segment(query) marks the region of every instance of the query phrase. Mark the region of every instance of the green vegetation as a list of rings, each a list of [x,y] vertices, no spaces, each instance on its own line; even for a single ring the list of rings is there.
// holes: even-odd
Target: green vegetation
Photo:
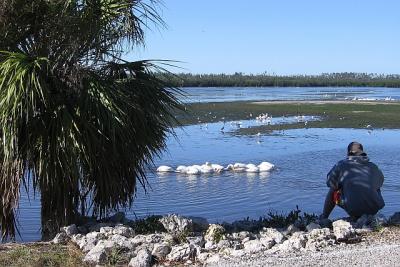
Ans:
[[[280,76],[268,74],[258,74],[258,75],[238,73],[232,74],[198,74],[182,73],[171,76],[162,76],[163,79],[172,79],[175,86],[186,87],[329,87],[400,87],[400,75],[384,75],[361,73],[349,73],[327,73],[319,75],[296,75]]]
[[[27,184],[32,182],[34,189],[40,192],[41,200],[42,230],[45,238],[57,231],[61,225],[71,224],[78,216],[87,214],[87,207],[91,207],[94,216],[103,217],[112,211],[132,204],[138,183],[144,187],[147,182],[145,175],[146,166],[152,162],[153,157],[165,148],[165,142],[175,120],[171,113],[174,108],[181,108],[176,96],[177,91],[167,83],[158,79],[154,73],[163,71],[156,63],[148,61],[128,62],[121,58],[124,53],[144,44],[144,29],[149,27],[148,23],[164,25],[156,10],[156,1],[136,0],[50,0],[9,0],[0,2],[0,202],[0,230],[2,239],[15,236],[15,213],[18,207],[20,189],[31,187]]]
[[[46,243],[34,243],[26,245],[14,244],[0,245],[0,266],[21,266],[44,267],[64,267],[87,266],[82,261],[83,254],[78,248],[72,245],[62,246],[64,245],[57,245]]]
[[[289,212],[288,214],[271,211],[267,213],[267,216],[261,219],[263,227],[267,227],[280,228],[286,227],[292,224],[295,224],[300,227],[301,230],[304,230],[307,225],[312,222],[315,222],[319,217],[315,214],[309,214],[304,212],[301,215],[301,211],[296,205],[296,209]]]
[[[248,101],[244,102],[200,103],[187,105],[188,114],[179,113],[175,114],[180,121],[185,124],[195,124],[199,122],[206,123],[220,121],[233,121],[238,120],[253,119],[261,113],[268,113],[274,117],[285,116],[297,116],[302,115],[319,116],[324,119],[321,121],[308,122],[306,126],[304,122],[299,123],[275,125],[264,125],[248,128],[242,128],[237,130],[234,134],[255,134],[259,132],[264,133],[279,130],[302,128],[365,128],[369,125],[373,128],[400,128],[400,103],[365,102],[319,101],[297,101],[253,102]]]
[[[136,234],[148,234],[158,232],[166,232],[166,230],[160,221],[159,220],[163,217],[159,215],[153,215],[143,219],[138,219],[134,221],[130,224],[128,225],[130,226],[134,229]]]

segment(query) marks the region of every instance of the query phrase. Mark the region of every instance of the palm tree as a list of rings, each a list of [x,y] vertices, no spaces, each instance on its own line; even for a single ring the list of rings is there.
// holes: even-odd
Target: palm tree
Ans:
[[[2,240],[16,235],[15,218],[21,188],[32,188],[40,192],[42,209],[42,233],[52,233],[60,226],[74,222],[78,216],[87,213],[85,209],[90,201],[92,214],[101,218],[111,211],[132,205],[138,183],[146,187],[145,169],[165,147],[165,141],[175,122],[172,111],[182,107],[176,97],[178,91],[156,77],[156,73],[164,71],[160,62],[144,61],[128,62],[122,59],[123,52],[144,44],[144,29],[151,23],[163,26],[163,22],[156,11],[157,3],[138,0],[5,0],[0,3],[0,218]]]

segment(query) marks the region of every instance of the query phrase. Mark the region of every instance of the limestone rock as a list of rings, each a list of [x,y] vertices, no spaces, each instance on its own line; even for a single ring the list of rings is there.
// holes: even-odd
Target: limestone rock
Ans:
[[[134,229],[128,226],[120,225],[118,225],[114,227],[112,231],[112,234],[116,234],[127,237],[128,238],[133,237],[135,236],[135,232]]]
[[[293,224],[292,224],[288,226],[286,230],[286,234],[289,235],[291,235],[296,232],[300,231],[300,229]]]
[[[116,246],[115,242],[106,240],[100,240],[86,255],[83,261],[90,264],[105,264],[107,260],[107,258],[113,248],[117,247]]]
[[[261,236],[260,241],[265,248],[268,249],[272,248],[276,243],[275,240],[269,237],[262,237]]]
[[[150,251],[146,249],[142,249],[137,253],[136,257],[132,258],[130,261],[128,266],[131,267],[150,267],[152,263],[152,257]]]
[[[260,241],[260,240],[255,239],[257,240],[251,240],[243,244],[244,246],[244,250],[249,253],[256,253],[265,250],[265,247],[263,245]]]
[[[333,225],[333,231],[335,236],[338,241],[345,241],[356,236],[356,233],[354,229],[350,223],[346,221],[342,220],[338,220],[334,222],[333,221],[332,227]]]
[[[196,251],[194,247],[192,245],[186,244],[184,245],[176,246],[172,247],[172,248],[171,252],[167,255],[167,259],[171,261],[184,261],[195,258],[196,254],[195,256]]]
[[[217,244],[217,247],[220,249],[226,248],[230,248],[232,246],[232,242],[231,241],[226,239],[224,239],[220,240]]]
[[[211,256],[207,258],[208,259],[204,262],[207,264],[214,264],[220,262],[221,258],[220,260],[220,256],[219,254],[215,254]]]
[[[280,244],[286,239],[284,235],[276,229],[274,228],[264,228],[263,231],[260,232],[260,236],[263,237],[270,238],[274,240],[276,244]]]
[[[65,232],[67,235],[68,236],[70,237],[79,233],[77,226],[74,224],[67,226],[61,228],[61,232]]]
[[[216,224],[211,224],[207,230],[205,236],[204,235],[205,240],[214,242],[218,242],[222,237],[225,232],[225,228],[223,226]]]
[[[63,244],[63,245],[67,244],[67,243],[70,239],[70,238],[65,232],[61,232],[57,234],[52,241],[55,244]]]
[[[151,254],[160,259],[164,259],[171,251],[171,246],[165,243],[160,243],[162,244],[155,244],[154,246]]]
[[[197,255],[197,259],[200,263],[204,263],[208,258],[210,255],[210,254],[211,253],[203,252]]]
[[[307,240],[306,235],[301,232],[296,232],[287,240],[282,243],[279,247],[281,250],[286,251],[298,251],[304,248],[305,248]]]
[[[311,232],[307,234],[307,239],[306,248],[309,250],[318,251],[322,248],[326,248],[325,247],[334,245],[336,242],[335,237],[331,232],[329,228],[323,228],[321,229],[315,229],[311,231]]]
[[[113,230],[114,228],[110,226],[104,226],[106,227],[101,227],[99,230],[100,233],[105,235],[107,237],[112,236],[113,232]]]
[[[165,216],[160,219],[160,221],[164,227],[167,231],[169,233],[175,236],[177,236],[188,233],[193,231],[193,224],[192,220],[175,214],[170,214],[172,215]]]

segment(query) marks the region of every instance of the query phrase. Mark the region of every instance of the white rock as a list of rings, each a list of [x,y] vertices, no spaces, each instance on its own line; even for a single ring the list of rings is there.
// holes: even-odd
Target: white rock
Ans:
[[[100,233],[103,234],[107,237],[111,236],[113,233],[113,227],[109,226],[105,226],[107,227],[101,227],[100,229]]]
[[[186,244],[184,245],[174,246],[171,251],[167,256],[167,260],[174,261],[184,261],[195,257],[196,256],[195,253],[196,251],[192,245]]]
[[[96,245],[96,246],[91,249],[86,255],[83,260],[85,262],[91,264],[102,264],[106,263],[107,257],[112,249],[116,246],[115,242],[106,240],[100,240]]]
[[[115,234],[110,237],[109,240],[114,241],[118,246],[122,248],[126,248],[130,250],[134,249],[137,245],[129,239],[126,237],[121,235]]]
[[[261,237],[265,237],[273,239],[276,243],[276,244],[280,244],[286,239],[284,235],[276,229],[274,228],[264,228],[264,230],[260,232]]]
[[[281,250],[286,251],[298,251],[304,248],[305,248],[307,240],[306,236],[302,233],[300,232],[296,232],[287,240],[282,243],[279,247]]]
[[[112,232],[114,235],[116,234],[124,236],[128,238],[134,237],[135,236],[135,232],[133,228],[126,226],[122,225],[118,225],[113,228]]]
[[[129,238],[131,239],[129,240],[137,246],[142,245],[140,244],[146,243],[146,239],[147,239],[146,235],[137,235],[133,238]]]
[[[261,244],[267,249],[269,249],[273,247],[276,243],[275,240],[269,237],[261,237],[260,240]]]
[[[257,240],[251,240],[245,243],[244,244],[244,250],[249,253],[256,253],[262,251],[266,249],[260,241],[260,240],[255,239]]]
[[[164,259],[171,251],[171,246],[166,243],[163,243],[159,244],[155,244],[154,246],[151,254],[155,256],[159,259]]]
[[[63,245],[67,244],[67,243],[70,239],[70,238],[65,232],[61,232],[57,234],[52,241],[55,244],[65,244]]]
[[[207,258],[207,260],[205,261],[207,264],[211,264],[220,262],[221,258],[220,260],[220,256],[219,254],[215,254]]]
[[[201,253],[197,255],[197,259],[200,263],[204,263],[210,255],[210,253],[202,252],[204,253]]]
[[[175,214],[171,214],[163,217],[160,220],[167,232],[175,236],[178,236],[184,233],[186,233],[191,232],[193,228],[193,224],[192,220]]]
[[[67,226],[61,228],[61,231],[64,232],[70,237],[73,235],[75,235],[79,233],[77,226],[74,224]]]
[[[128,266],[131,267],[150,267],[151,265],[152,257],[150,251],[149,251],[146,249],[142,249],[137,253],[136,257],[135,257],[131,259]]]
[[[332,223],[334,235],[335,235],[337,240],[340,241],[346,240],[348,239],[356,236],[356,233],[354,229],[350,223],[346,221],[342,220],[338,220]]]
[[[216,224],[211,224],[207,230],[205,236],[204,235],[205,240],[209,241],[218,242],[221,238],[224,233],[225,233],[225,229],[223,226]]]

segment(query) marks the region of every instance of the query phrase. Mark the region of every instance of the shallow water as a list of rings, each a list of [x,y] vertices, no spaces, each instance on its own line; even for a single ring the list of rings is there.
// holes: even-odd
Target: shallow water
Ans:
[[[220,102],[243,101],[250,101],[254,100],[258,101],[277,100],[351,100],[355,99],[360,100],[400,100],[400,92],[399,88],[360,87],[342,87],[338,88],[332,87],[309,87],[304,88],[294,87],[206,87],[188,87],[182,89],[187,96],[181,99],[186,103],[209,102]]]

